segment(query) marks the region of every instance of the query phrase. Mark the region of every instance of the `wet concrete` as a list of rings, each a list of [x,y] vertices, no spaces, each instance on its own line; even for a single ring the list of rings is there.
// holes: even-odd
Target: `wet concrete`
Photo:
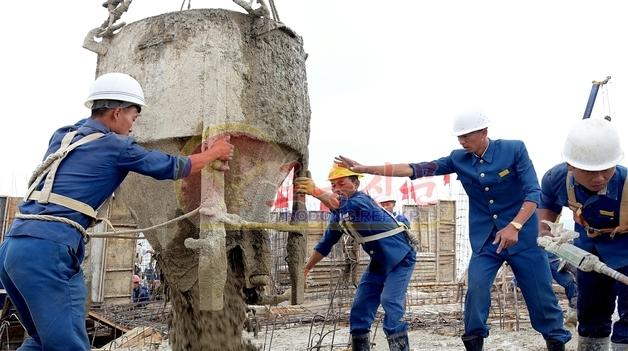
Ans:
[[[165,14],[129,24],[111,39],[103,40],[109,47],[107,53],[98,57],[97,74],[116,71],[125,72],[135,77],[143,86],[148,103],[134,127],[134,137],[144,146],[174,154],[188,155],[198,151],[202,133],[229,134],[236,150],[220,189],[213,194],[224,194],[224,198],[212,198],[204,187],[203,175],[198,174],[179,181],[158,181],[136,174],[129,175],[116,194],[136,216],[140,229],[161,223],[197,208],[200,203],[224,203],[228,212],[250,221],[267,222],[277,188],[293,167],[307,155],[310,113],[302,38],[271,21],[225,10],[201,9]],[[184,246],[185,239],[199,239],[202,219],[199,215],[144,234],[160,258],[160,265],[169,284],[173,308],[171,340],[173,350],[246,350],[251,348],[240,341],[244,319],[245,298],[254,298],[268,291],[269,253],[268,237],[263,230],[226,231],[223,250],[227,261],[226,286],[218,277],[202,276],[203,281],[223,291],[223,310],[212,312],[199,309],[199,272],[206,272],[199,265],[199,251]],[[302,263],[293,260],[293,271],[302,271]],[[303,250],[297,247],[290,252]]]

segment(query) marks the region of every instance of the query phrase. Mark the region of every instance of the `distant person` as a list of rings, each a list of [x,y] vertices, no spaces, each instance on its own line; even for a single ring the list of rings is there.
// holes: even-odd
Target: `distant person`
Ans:
[[[392,196],[388,195],[381,195],[376,198],[376,200],[385,210],[394,215],[395,219],[399,222],[406,225],[407,228],[410,229],[410,223],[407,217],[405,217],[400,211],[399,213],[393,212],[396,204],[396,200]]]
[[[311,179],[303,177],[295,179],[295,192],[313,195],[331,210],[329,222],[322,238],[316,246],[305,267],[304,274],[306,278],[310,271],[321,260],[330,253],[332,248],[344,234],[351,236],[370,257],[370,262],[361,279],[356,291],[350,313],[349,320],[353,351],[370,351],[370,330],[380,304],[385,312],[383,327],[391,351],[409,351],[407,324],[404,320],[406,291],[410,281],[416,261],[416,252],[410,242],[407,228],[399,224],[390,213],[384,210],[370,196],[358,190],[360,183],[359,179],[360,175],[343,167],[334,166],[328,176],[333,192],[328,192],[316,187]]]
[[[565,344],[572,336],[563,326],[563,315],[552,287],[552,279],[547,256],[537,244],[538,222],[535,210],[540,199],[540,189],[535,171],[523,142],[518,140],[493,140],[488,138],[488,120],[484,114],[474,112],[458,115],[454,122],[453,131],[463,149],[454,150],[449,155],[430,162],[373,166],[366,166],[342,156],[335,161],[355,172],[389,176],[417,178],[456,173],[469,197],[469,236],[473,252],[468,266],[468,288],[465,300],[464,320],[465,330],[462,340],[467,350],[474,351],[483,349],[483,340],[490,334],[487,322],[491,301],[491,291],[497,272],[504,262],[510,264],[526,302],[533,328],[542,334],[545,339],[548,350],[564,350]]]
[[[538,211],[540,219],[555,222],[564,207],[569,207],[574,214],[575,230],[580,234],[574,241],[574,245],[595,255],[606,265],[628,276],[628,204],[627,169],[619,164],[623,157],[620,133],[614,128],[613,123],[604,119],[589,118],[580,121],[571,128],[564,143],[563,156],[565,162],[558,164],[546,172],[542,180],[542,191],[540,207]],[[577,271],[577,288],[578,350],[609,350],[609,335],[613,350],[628,350],[628,286],[609,277],[595,272]],[[546,224],[541,223],[540,229],[542,233],[550,231]],[[616,307],[620,318],[613,323],[612,318]]]
[[[217,140],[206,151],[188,156],[175,156],[141,147],[129,135],[145,104],[143,90],[135,79],[125,73],[106,73],[97,78],[92,85],[86,103],[91,112],[91,117],[57,130],[50,139],[44,162],[37,169],[38,177],[32,181],[25,198],[0,250],[0,278],[17,310],[21,321],[29,336],[22,344],[20,350],[89,350],[90,346],[85,325],[85,306],[86,290],[81,264],[84,258],[86,229],[96,221],[96,211],[112,194],[131,171],[160,180],[180,179],[197,172],[215,160],[231,160],[234,146],[225,138]],[[54,112],[67,113],[46,106],[46,113]]]
[[[132,302],[138,306],[143,306],[150,301],[150,295],[149,291],[145,286],[141,285],[141,278],[137,275],[133,275],[132,280]]]

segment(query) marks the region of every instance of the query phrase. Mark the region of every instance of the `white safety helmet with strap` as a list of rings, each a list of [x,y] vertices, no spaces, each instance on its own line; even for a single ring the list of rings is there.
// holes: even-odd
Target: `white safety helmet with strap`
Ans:
[[[483,129],[488,127],[490,123],[489,119],[483,113],[476,111],[468,111],[470,112],[465,112],[458,115],[454,118],[453,126],[453,130],[452,132],[455,136],[459,136]]]
[[[140,107],[145,106],[144,94],[141,86],[138,81],[129,75],[124,73],[112,72],[114,73],[107,73],[100,76],[93,82],[89,90],[89,94],[85,104],[86,107],[91,109],[94,101],[99,100],[113,100],[127,102],[133,104],[139,105]]]
[[[608,169],[617,165],[623,159],[623,152],[621,146],[619,134],[612,124],[612,123],[604,119],[599,119],[588,118],[579,121],[570,131],[566,139],[563,150],[563,156],[565,161],[572,166],[583,170],[592,171],[599,171]]]

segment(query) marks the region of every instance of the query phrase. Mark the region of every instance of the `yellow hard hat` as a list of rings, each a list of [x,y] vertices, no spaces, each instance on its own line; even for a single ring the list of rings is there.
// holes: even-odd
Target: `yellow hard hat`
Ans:
[[[337,165],[339,164],[334,164],[331,169],[329,173],[328,178],[329,181],[340,178],[352,176],[356,176],[360,179],[363,175],[359,173],[354,172],[347,168]]]

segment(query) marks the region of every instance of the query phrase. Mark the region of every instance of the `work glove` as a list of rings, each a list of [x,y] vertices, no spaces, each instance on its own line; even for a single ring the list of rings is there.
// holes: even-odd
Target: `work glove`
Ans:
[[[314,195],[314,194],[316,187],[314,182],[311,178],[305,177],[299,177],[294,180],[294,188],[296,193],[306,194],[310,195]]]

